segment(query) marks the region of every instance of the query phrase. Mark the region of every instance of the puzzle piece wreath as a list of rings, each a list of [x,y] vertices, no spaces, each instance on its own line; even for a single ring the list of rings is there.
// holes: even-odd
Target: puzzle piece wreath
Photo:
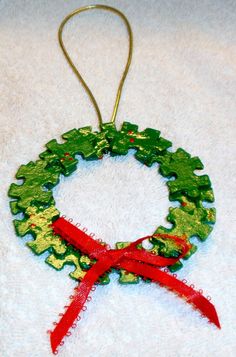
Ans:
[[[88,257],[69,246],[53,233],[51,226],[54,220],[58,218],[60,214],[56,207],[52,189],[59,183],[60,175],[68,176],[76,170],[79,160],[78,156],[85,160],[97,160],[102,158],[104,154],[117,155],[126,155],[131,148],[135,150],[135,158],[145,165],[150,166],[155,162],[159,164],[159,173],[166,178],[170,201],[178,201],[181,207],[170,207],[167,219],[172,225],[170,229],[160,226],[152,234],[163,233],[181,236],[192,246],[185,259],[189,258],[198,248],[190,242],[192,237],[198,237],[200,241],[205,240],[212,230],[215,219],[215,208],[205,208],[204,202],[214,202],[214,197],[209,177],[205,175],[200,176],[195,174],[195,170],[203,170],[203,165],[198,157],[191,157],[184,149],[179,149],[175,152],[170,152],[171,142],[161,137],[158,130],[148,128],[143,131],[138,131],[138,126],[125,121],[119,131],[113,123],[102,124],[101,132],[93,132],[91,126],[72,130],[62,135],[64,142],[59,144],[55,139],[46,144],[47,149],[39,155],[40,159],[21,166],[17,172],[16,178],[23,180],[22,184],[11,184],[9,191],[9,196],[15,199],[9,203],[13,214],[21,213],[24,215],[23,219],[13,220],[17,234],[22,237],[28,234],[32,234],[33,240],[27,243],[33,252],[38,255],[48,251],[49,255],[46,259],[47,263],[59,271],[66,265],[72,265],[75,269],[69,276],[79,281],[83,278],[86,272],[95,262]],[[149,239],[153,245],[151,252],[164,257],[175,258],[180,255],[179,247],[170,240],[159,237]],[[136,283],[141,279],[133,274],[120,270],[120,283]],[[180,260],[169,268],[172,272],[181,268],[183,264]],[[116,248],[121,249],[130,244],[130,242],[117,242]],[[109,283],[109,276],[107,275],[101,278],[100,283],[105,284]]]

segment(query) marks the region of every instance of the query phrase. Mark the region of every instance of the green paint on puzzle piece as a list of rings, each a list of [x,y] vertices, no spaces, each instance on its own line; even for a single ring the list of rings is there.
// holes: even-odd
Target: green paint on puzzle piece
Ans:
[[[120,155],[125,155],[127,154],[129,149],[135,148],[134,143],[134,138],[138,133],[138,126],[127,122],[124,122],[120,131],[113,132],[114,135],[111,142],[111,150],[113,154]]]
[[[188,213],[182,208],[170,208],[169,211],[170,212],[167,218],[167,220],[173,224],[173,226],[170,230],[163,227],[158,227],[158,233],[167,233],[175,235],[182,237],[182,236],[186,236],[188,239],[196,235],[200,240],[204,241],[213,229],[209,224],[210,223],[214,223],[214,214],[215,210],[211,208],[210,209],[204,208],[195,208],[194,212]],[[211,217],[211,222],[209,220],[209,214]]]
[[[205,189],[207,190],[202,189],[199,196],[199,200],[201,201],[212,202],[210,203],[214,202],[214,194],[212,189],[210,187],[209,189]]]
[[[66,254],[62,257],[55,254],[52,254],[47,257],[46,262],[48,264],[57,270],[61,270],[63,269],[65,265],[70,265],[75,267],[75,270],[69,274],[71,278],[75,279],[76,280],[82,280],[87,272],[83,270],[82,269],[79,263],[80,255],[81,254],[77,251],[73,250],[73,248],[69,247],[67,247],[67,249]]]
[[[62,138],[66,140],[65,142],[59,143],[54,139],[47,143],[46,146],[48,150],[41,154],[40,155],[43,159],[48,161],[52,165],[59,163],[62,169],[62,171],[65,176],[69,176],[72,172],[76,171],[78,160],[75,156],[80,153],[81,147],[85,152],[92,149],[90,144],[87,139],[82,137],[82,135],[78,135],[78,129],[72,129],[62,135]]]
[[[18,205],[18,202],[16,201],[10,201],[10,203],[9,203],[12,214],[16,215],[17,214],[21,212],[21,210]]]
[[[97,133],[92,133],[92,127],[88,126],[80,129],[74,129],[62,135],[62,138],[66,140],[64,143],[60,144],[54,139],[47,143],[46,146],[48,150],[40,155],[41,158],[48,161],[51,165],[55,163],[60,163],[64,175],[67,176],[71,174],[77,168],[78,159],[74,156],[78,155],[82,155],[83,158],[87,160],[93,160],[101,158],[104,152],[108,151],[109,145],[106,138],[105,133],[101,132]]]
[[[67,152],[66,152],[61,156],[48,150],[45,151],[39,155],[39,157],[47,162],[47,167],[49,167],[53,169],[54,167],[59,168],[59,169],[63,175],[68,176],[73,172],[76,170],[77,166],[78,160],[74,158]]]
[[[138,132],[138,126],[125,121],[122,126],[121,131],[117,131],[115,125],[112,123],[106,123],[102,125],[102,131],[104,131],[109,142],[111,142],[111,156],[123,155],[127,154],[129,149],[136,149],[137,151],[135,155],[136,159],[148,166],[151,166],[153,163],[158,161],[157,157],[162,154],[172,145],[171,142],[160,137],[160,132],[154,129],[147,128],[142,132]]]
[[[215,223],[215,218],[216,210],[213,208],[196,207],[194,203],[187,200],[187,204],[180,208],[170,208],[170,212],[167,218],[167,220],[173,224],[173,227],[170,229],[160,226],[155,233],[165,233],[181,237],[185,237],[189,241],[191,237],[197,236],[202,242],[206,239],[212,230],[212,226],[211,225]],[[153,251],[157,253],[167,257],[171,256],[175,256],[176,251],[173,248],[173,252],[168,240],[164,240],[160,242],[160,238],[153,238],[152,242],[154,245]],[[184,258],[187,259],[196,252],[197,248],[194,244],[191,244],[191,248],[189,252]],[[182,266],[182,262],[178,262],[171,267],[169,267],[172,272],[179,270]],[[186,199],[184,202],[186,203]]]
[[[150,240],[153,245],[153,247],[151,250],[152,253],[163,256],[167,258],[177,258],[181,253],[181,249],[171,240],[159,238],[153,238]],[[183,265],[180,260],[176,262],[176,263],[171,266],[167,266],[171,272],[175,272],[179,270],[183,267]],[[158,230],[154,233],[164,233],[162,229],[156,229]]]
[[[66,176],[70,175],[72,172],[76,170],[77,165],[78,161],[75,157],[76,154],[78,154],[78,145],[79,147],[78,133],[77,129],[73,129],[68,132],[63,134],[62,138],[66,140],[64,143],[59,143],[54,139],[47,143],[46,146],[49,152],[53,154],[51,158],[53,164],[55,161],[60,162],[61,168],[62,166],[63,174]],[[50,159],[50,156],[44,153],[40,155],[46,159]],[[82,141],[79,145],[83,145]]]
[[[104,132],[106,137],[109,142],[112,141],[117,134],[117,130],[116,127],[114,123],[108,122],[109,123],[105,123],[101,125],[101,132]]]
[[[142,157],[142,153],[140,156],[139,154],[139,150],[136,154],[135,157],[140,161],[149,167],[153,165],[153,163],[159,162],[160,159],[159,158],[165,154],[166,154],[168,147],[169,149],[172,145],[173,144],[169,141],[161,137],[160,137],[156,143],[155,146],[154,151],[152,151],[148,154],[147,152],[147,155]]]
[[[150,241],[153,243],[153,247],[151,251],[152,252],[158,255],[161,255],[167,257],[178,257],[181,253],[181,249],[177,249],[179,248],[177,246],[173,244],[174,242],[164,239],[166,240],[156,239],[154,238]],[[186,260],[190,258],[197,250],[197,246],[193,244],[191,244],[191,246],[190,250],[183,259]],[[179,261],[174,264],[173,265],[168,267],[171,272],[173,272],[177,271],[182,268],[183,264]]]
[[[153,162],[157,161],[156,155],[171,146],[170,142],[160,137],[160,131],[154,129],[148,128],[141,132],[138,132],[138,126],[125,121],[122,126],[121,131],[114,131],[113,127],[108,128],[108,132],[110,128],[111,148],[112,152],[119,155],[126,155],[129,149],[136,149],[137,151],[135,155],[136,159],[149,166],[151,166]]]
[[[188,221],[190,216],[192,224],[195,223],[195,229],[193,228],[187,235],[188,239],[194,236],[198,236],[201,240],[205,240],[211,231],[212,227],[216,220],[216,208],[208,208],[204,207],[201,200],[191,200],[184,196],[179,194],[174,198],[181,203],[181,211],[186,212],[189,216],[185,216]],[[212,189],[210,189],[205,193],[207,194],[203,193],[204,197],[207,197],[208,202],[214,202],[214,195]],[[189,252],[183,259],[187,259],[196,252],[197,248],[193,243]],[[171,217],[168,216],[168,220],[172,223],[175,223],[176,226],[183,224],[179,220],[173,221]],[[187,221],[184,221],[185,228],[187,225]],[[188,230],[184,229],[184,233]],[[176,229],[174,233],[177,233]]]
[[[182,265],[181,261],[179,261],[177,262],[171,266],[168,266],[168,268],[170,271],[170,272],[174,273],[179,270],[183,267],[183,263]]]
[[[157,238],[152,238],[151,241],[153,244],[154,245],[152,249],[151,248],[151,252],[156,254],[159,255],[164,256],[167,258],[177,258],[181,253],[181,249],[174,241],[170,239],[166,239],[159,237]],[[160,233],[159,230],[158,233]]]
[[[188,199],[193,202],[199,207],[202,207],[202,202],[206,202],[213,203],[214,201],[214,194],[212,188],[209,188],[205,189],[201,188],[201,189],[199,192],[199,196],[197,197],[186,197],[181,193],[177,192],[177,193],[171,195],[170,200],[171,201],[179,201],[180,203],[183,202]]]
[[[31,206],[25,211],[26,217],[21,220],[14,220],[15,229],[17,234],[22,237],[27,234],[31,234],[34,238],[34,240],[27,243],[28,246],[33,250],[35,254],[39,255],[43,253],[48,250],[52,250],[58,254],[64,254],[67,248],[65,244],[58,235],[54,235],[51,225],[52,222],[59,217],[59,212],[53,205],[45,209]]]
[[[139,283],[139,277],[132,273],[130,273],[123,269],[120,269],[118,273],[119,273],[119,283],[124,284],[135,284]],[[130,242],[117,242],[116,244],[116,248],[118,249],[122,249],[130,245]]]
[[[102,276],[101,276],[96,284],[106,285],[110,283],[109,273],[106,273]]]
[[[183,267],[183,263],[182,265],[181,261],[179,261],[177,262],[171,266],[168,266],[169,270],[173,273],[179,270]],[[197,246],[193,244],[191,244],[191,246],[190,251],[182,258],[185,260],[189,259],[197,250]]]
[[[90,261],[92,260],[86,255],[82,255],[80,259],[80,264],[83,269],[88,270],[92,265],[95,261],[95,260]]]
[[[137,159],[141,162],[149,167],[153,164],[153,163],[158,162],[158,158],[161,154],[161,157],[166,151],[166,150],[172,146],[171,142],[162,138],[159,138],[155,143],[154,147],[152,149],[151,147],[147,150],[140,147],[135,155],[136,159]]]
[[[32,205],[48,205],[54,203],[52,193],[49,189],[56,185],[59,181],[59,172],[46,169],[47,163],[42,160],[38,160],[35,162],[30,162],[26,165],[21,165],[16,175],[16,179],[23,179],[24,181],[22,185],[12,184],[9,189],[8,195],[13,198],[17,198],[18,202],[17,204],[20,210],[23,211],[28,207]]]
[[[207,224],[212,225],[215,223],[216,219],[216,212],[215,208],[207,208],[203,206],[202,201],[198,200],[195,202],[194,200],[194,202],[182,195],[177,195],[176,198],[181,204],[181,209],[189,214],[194,214],[195,209],[201,209],[203,213],[204,212],[205,212],[205,216],[202,220],[201,222]],[[197,248],[195,245],[192,245],[190,252],[186,255],[184,259],[188,259],[190,256],[196,252]],[[214,201],[214,196],[210,194],[212,190],[211,189],[209,195]],[[206,239],[208,237],[203,237],[202,240]]]
[[[80,135],[85,139],[86,139],[89,144],[87,151],[85,150],[81,151],[81,153],[80,153],[84,159],[88,160],[92,160],[101,159],[104,153],[106,153],[109,149],[109,145],[108,141],[106,137],[106,133],[102,131],[100,132],[92,132],[92,127],[85,127],[78,130],[78,135]]]
[[[185,260],[187,260],[197,251],[198,247],[196,245],[192,244],[191,243],[191,247],[189,251],[183,258]]]
[[[89,269],[96,261],[95,260],[91,261],[89,257],[85,255],[81,254],[80,250],[76,250],[71,246],[67,246],[67,248],[64,255],[53,254],[49,255],[47,259],[46,258],[46,263],[53,267],[54,269],[58,270],[62,270],[66,265],[73,266],[74,266],[75,269],[68,275],[72,278],[76,280],[82,280]],[[106,274],[100,278],[98,283],[102,284],[103,285],[108,284],[110,281],[109,276],[110,275]],[[86,259],[86,265],[84,264]]]
[[[174,153],[168,153],[162,157],[159,158],[160,166],[160,173],[165,177],[175,177],[174,181],[170,181],[167,183],[170,192],[170,196],[179,193],[186,194],[190,197],[195,198],[199,197],[203,188],[205,192],[211,188],[211,183],[207,175],[198,176],[193,171],[203,169],[203,165],[199,158],[195,157],[191,158],[190,154],[180,148]]]
[[[205,208],[203,204],[204,200],[206,202],[210,202],[210,203],[214,202],[214,195],[212,189],[208,189],[210,190],[202,190],[199,197],[197,199],[195,198],[191,198],[187,197],[180,193],[178,193],[174,195],[171,196],[170,201],[176,201],[180,202],[181,206],[184,211],[191,212],[196,208]]]
[[[114,123],[104,123],[106,124],[102,124],[101,129],[102,132],[104,132],[106,138],[109,144],[109,153],[111,157],[115,156],[119,155],[118,154],[112,151],[110,145],[111,147],[111,143],[114,139],[117,134],[117,130]]]

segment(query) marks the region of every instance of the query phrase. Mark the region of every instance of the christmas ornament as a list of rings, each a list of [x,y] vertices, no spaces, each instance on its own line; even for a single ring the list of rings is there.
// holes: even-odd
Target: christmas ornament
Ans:
[[[67,60],[89,95],[96,111],[100,125],[100,131],[93,131],[90,126],[72,130],[62,135],[64,142],[60,144],[54,139],[46,144],[46,150],[39,155],[39,159],[21,166],[17,172],[16,178],[24,181],[19,185],[14,183],[10,186],[9,196],[15,199],[9,203],[13,214],[23,213],[23,219],[14,220],[16,233],[22,237],[30,233],[34,239],[27,244],[37,256],[48,250],[47,263],[58,270],[69,264],[76,268],[70,275],[74,279],[81,281],[70,306],[51,335],[52,352],[56,353],[58,345],[62,343],[64,336],[70,334],[69,329],[75,326],[75,321],[84,305],[90,291],[95,283],[109,284],[109,274],[111,267],[120,273],[119,283],[138,283],[142,278],[158,282],[176,292],[197,308],[212,322],[221,327],[213,305],[198,292],[159,268],[167,267],[172,273],[182,267],[182,259],[188,259],[198,248],[190,242],[190,237],[197,236],[202,242],[208,237],[215,222],[215,208],[205,208],[203,202],[214,202],[214,196],[208,175],[197,176],[194,171],[203,169],[203,165],[199,157],[193,157],[181,148],[174,152],[170,151],[171,142],[161,137],[158,130],[148,128],[140,132],[137,125],[126,122],[123,123],[120,130],[114,125],[123,85],[131,62],[133,44],[132,33],[128,20],[119,10],[103,5],[91,5],[76,10],[64,19],[59,29],[59,42]],[[152,235],[133,242],[118,242],[115,249],[109,249],[106,243],[98,243],[89,235],[60,216],[53,195],[53,188],[59,183],[61,175],[68,176],[76,170],[79,161],[78,154],[85,160],[100,160],[105,154],[116,155],[126,155],[130,149],[135,149],[135,159],[148,166],[158,162],[160,174],[167,179],[170,201],[179,201],[180,207],[170,207],[167,219],[172,225],[171,229],[159,226]],[[112,11],[123,19],[129,33],[129,53],[125,70],[121,79],[111,120],[107,123],[103,123],[99,108],[93,95],[73,63],[66,50],[62,38],[62,31],[68,20],[77,14],[92,9],[99,9]],[[144,239],[149,239],[153,247],[146,251],[141,244]]]

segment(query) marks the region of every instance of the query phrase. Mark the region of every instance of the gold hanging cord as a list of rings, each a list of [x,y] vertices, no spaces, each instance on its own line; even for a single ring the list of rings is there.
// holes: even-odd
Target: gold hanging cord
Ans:
[[[128,32],[129,40],[129,47],[128,56],[125,68],[117,90],[116,98],[110,122],[114,123],[116,118],[123,86],[125,80],[131,63],[133,48],[133,39],[132,30],[128,20],[123,13],[115,8],[109,6],[97,4],[95,5],[89,5],[75,10],[66,16],[62,22],[59,28],[58,33],[58,38],[60,46],[64,54],[67,61],[71,67],[77,77],[83,86],[89,97],[95,109],[98,119],[100,127],[103,123],[102,116],[96,100],[90,89],[74,64],[65,47],[64,43],[62,39],[62,33],[65,25],[71,18],[80,13],[86,11],[95,9],[99,9],[109,11],[114,13],[120,17],[124,22],[126,26]]]

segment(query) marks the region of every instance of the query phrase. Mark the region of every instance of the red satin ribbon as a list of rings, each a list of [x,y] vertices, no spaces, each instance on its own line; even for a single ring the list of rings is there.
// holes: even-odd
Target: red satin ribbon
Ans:
[[[187,285],[173,276],[159,269],[161,267],[168,266],[173,264],[186,255],[190,248],[186,241],[176,236],[165,234],[158,234],[142,238],[132,243],[128,247],[121,249],[109,249],[105,246],[99,243],[75,226],[63,218],[60,218],[53,223],[53,228],[55,233],[60,235],[64,239],[82,252],[97,260],[95,264],[90,268],[82,280],[79,284],[75,294],[71,303],[59,322],[51,333],[50,338],[53,353],[57,353],[57,347],[63,344],[62,340],[65,336],[70,334],[69,329],[76,326],[75,323],[80,312],[83,308],[88,296],[94,285],[104,273],[112,268],[119,269],[123,269],[149,279],[166,287],[177,293],[189,303],[193,305],[206,317],[220,329],[220,323],[214,305],[197,291]],[[167,258],[155,255],[143,249],[137,249],[137,245],[144,240],[155,236],[170,239],[176,242],[182,249],[181,255],[177,258]]]

